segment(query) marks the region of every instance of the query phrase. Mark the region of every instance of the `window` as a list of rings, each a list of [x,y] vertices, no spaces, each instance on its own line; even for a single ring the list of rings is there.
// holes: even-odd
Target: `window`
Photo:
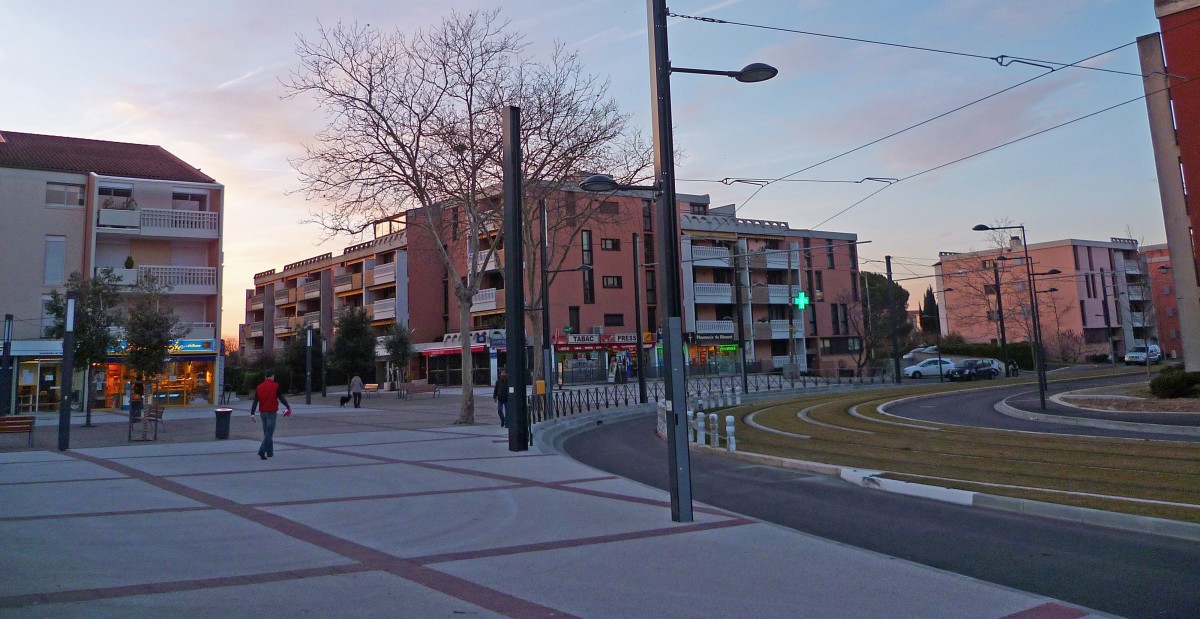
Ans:
[[[582,250],[582,263],[588,265],[593,265],[593,255],[592,232],[589,230],[581,230]]]
[[[848,247],[850,259],[850,269],[857,269],[857,251],[855,243],[850,243]]]
[[[832,240],[826,240],[826,253],[828,265],[828,268],[831,269],[835,268],[835,260],[834,245]]]
[[[643,206],[643,227],[644,231],[649,232],[653,230],[653,221],[652,210],[650,201],[644,201]],[[646,241],[648,247],[650,245],[650,241]]]
[[[999,320],[999,310],[993,310],[989,309],[987,312],[987,319],[992,322],[995,322]]]
[[[1175,315],[1175,309],[1177,308],[1171,307],[1167,307],[1166,309],[1166,313],[1167,317],[1174,317]]]
[[[608,289],[618,289],[622,288],[622,276],[602,276],[602,287]]]
[[[65,236],[46,235],[45,239],[43,273],[43,283],[47,285],[62,285],[65,280]]]
[[[568,321],[568,328],[570,328],[572,333],[578,334],[580,331],[580,306],[569,306],[568,311],[569,316]]]
[[[707,211],[705,204],[690,203],[690,210],[691,214],[696,215],[705,215]]]
[[[657,312],[655,307],[648,307],[646,311],[647,319],[646,325],[647,329],[653,331],[658,328]]]
[[[132,193],[132,185],[111,185],[99,187],[98,192],[101,208],[128,208],[133,198]]]
[[[607,312],[604,316],[604,326],[609,327],[613,327],[624,326],[624,313],[607,314]]]
[[[1079,301],[1080,309],[1081,323],[1084,328],[1088,325],[1088,314],[1086,310],[1086,303],[1083,299]]]
[[[602,251],[620,251],[620,239],[602,238],[601,247]]]
[[[841,323],[839,316],[839,308],[838,304],[831,304],[830,306],[832,317],[832,335],[840,335],[841,331],[840,327]]]
[[[858,351],[862,350],[862,342],[860,338],[854,337],[856,338],[850,338],[847,343],[848,345],[848,350],[853,351]]]
[[[172,195],[172,208],[176,210],[203,211],[207,211],[207,194],[195,193],[184,191],[174,191]]]
[[[823,296],[823,272],[819,271],[815,271],[815,278],[814,301],[822,302],[825,300]]]
[[[593,271],[582,271],[584,304],[595,304],[594,281]]]
[[[842,332],[847,335],[849,335],[850,331],[848,315],[848,308],[847,304],[841,304],[841,312]]]
[[[51,295],[42,295],[41,300],[41,306],[42,310],[41,315],[41,325],[40,323],[42,337],[48,337],[48,331],[54,325],[54,320],[49,311],[49,304],[51,300]]]
[[[853,301],[859,301],[858,275],[856,273],[851,280],[851,291],[852,293],[851,297]]]
[[[832,353],[832,340],[823,338],[818,341],[820,341],[820,353],[823,355],[828,355]]]
[[[656,278],[655,271],[651,270],[646,270],[645,275],[646,291],[649,303],[653,304],[657,294],[656,283]]]
[[[58,206],[75,207],[84,205],[84,193],[85,189],[83,185],[55,183],[46,183],[46,202],[47,206]]]
[[[614,215],[619,213],[619,207],[617,203],[613,201],[603,201],[598,208],[599,213],[604,214]]]
[[[997,290],[995,284],[984,284],[984,291],[985,295],[991,296],[996,294]]]

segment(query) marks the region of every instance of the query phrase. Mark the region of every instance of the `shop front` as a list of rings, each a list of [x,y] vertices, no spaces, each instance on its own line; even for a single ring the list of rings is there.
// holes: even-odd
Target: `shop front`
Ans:
[[[558,381],[560,385],[606,382],[615,383],[624,383],[636,378],[638,370],[636,349],[638,340],[637,333],[618,333],[614,334],[557,334],[552,338]],[[653,365],[654,333],[644,333],[643,346],[647,349],[647,363]]]
[[[170,346],[166,366],[162,374],[152,379],[155,402],[162,406],[189,406],[212,405],[217,401],[218,365],[219,349],[216,340],[173,340]],[[124,364],[125,342],[119,342],[110,352],[106,363],[93,366],[91,379],[94,400],[93,405],[105,408],[128,409],[134,384],[138,377]]]
[[[688,346],[689,366],[689,373],[693,375],[714,375],[735,374],[739,372],[739,348],[738,344],[731,334],[696,334],[693,342]]]
[[[422,357],[424,374],[428,383],[445,386],[457,386],[462,384],[462,346],[459,333],[443,335],[443,341],[413,346]],[[494,384],[500,368],[506,364],[504,331],[497,329],[472,331],[470,344],[472,371],[472,382],[476,385],[487,385]]]

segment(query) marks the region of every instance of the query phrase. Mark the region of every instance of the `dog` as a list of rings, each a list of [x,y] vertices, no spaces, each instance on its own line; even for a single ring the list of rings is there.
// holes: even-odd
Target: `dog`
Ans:
[[[351,396],[347,395],[344,395],[340,397],[339,406],[343,407],[351,400]]]

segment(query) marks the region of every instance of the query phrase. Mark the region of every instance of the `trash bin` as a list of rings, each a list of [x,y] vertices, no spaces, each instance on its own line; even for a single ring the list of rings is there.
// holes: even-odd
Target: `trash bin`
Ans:
[[[220,440],[229,439],[231,419],[233,409],[229,408],[217,408],[215,411],[216,421],[215,438]]]

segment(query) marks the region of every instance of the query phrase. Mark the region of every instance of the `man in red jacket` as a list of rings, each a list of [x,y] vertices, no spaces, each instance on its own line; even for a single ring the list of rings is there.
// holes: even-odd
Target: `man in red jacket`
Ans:
[[[286,407],[284,417],[289,416],[293,411],[280,390],[280,386],[274,381],[274,371],[268,371],[265,380],[256,387],[250,414],[252,421],[256,411],[261,408],[264,438],[258,452],[260,459],[265,460],[269,457],[273,457],[273,435],[275,430],[280,402]]]

